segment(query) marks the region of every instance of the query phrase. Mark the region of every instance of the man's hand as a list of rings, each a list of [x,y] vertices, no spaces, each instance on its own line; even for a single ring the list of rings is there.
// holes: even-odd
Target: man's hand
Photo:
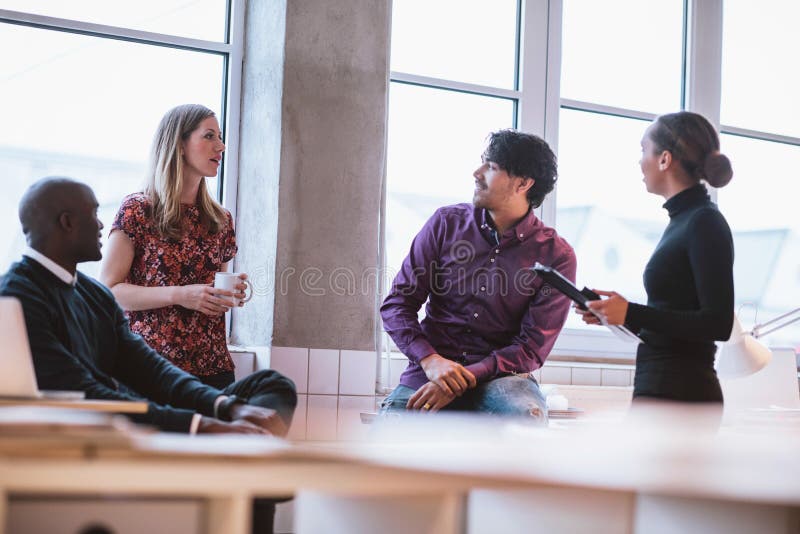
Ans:
[[[406,406],[406,410],[418,410],[435,412],[446,406],[456,398],[455,395],[449,394],[442,390],[438,385],[433,382],[428,382],[419,388],[409,399]]]
[[[420,364],[429,380],[434,383],[446,393],[452,396],[459,396],[464,393],[467,389],[475,387],[477,383],[475,376],[463,366],[436,353],[434,353],[420,360]]]
[[[256,426],[262,429],[269,434],[280,437],[285,437],[288,432],[288,428],[275,410],[242,403],[235,403],[230,409],[230,415],[233,422],[245,422]]]
[[[263,428],[247,421],[241,420],[226,422],[220,420],[212,417],[202,416],[197,431],[198,434],[218,434],[223,433],[246,434],[254,434],[267,435],[270,433]]]

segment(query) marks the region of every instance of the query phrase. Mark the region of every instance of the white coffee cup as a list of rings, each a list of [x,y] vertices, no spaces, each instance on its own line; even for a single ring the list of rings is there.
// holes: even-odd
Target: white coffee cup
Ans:
[[[235,306],[239,306],[240,302],[245,303],[251,299],[253,295],[253,288],[249,280],[244,280],[240,278],[241,273],[217,272],[214,279],[214,286],[215,288],[236,293],[240,291],[235,287],[243,282],[250,291],[248,295],[243,299],[239,299],[235,297],[223,297],[232,299]]]

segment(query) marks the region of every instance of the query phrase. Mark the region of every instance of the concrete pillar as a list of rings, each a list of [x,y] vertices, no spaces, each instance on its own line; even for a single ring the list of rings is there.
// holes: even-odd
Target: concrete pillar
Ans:
[[[389,0],[291,0],[280,2],[248,2],[247,45],[244,74],[241,169],[237,218],[240,251],[239,266],[253,274],[258,292],[274,291],[274,314],[263,301],[234,316],[233,342],[265,346],[273,333],[272,345],[284,346],[368,350],[375,348],[377,278],[379,249],[379,216],[385,157],[391,4]],[[274,21],[265,21],[269,30],[259,27],[261,19],[285,8],[284,27]],[[278,51],[270,50],[279,36],[285,36],[282,74],[275,69],[280,63]],[[275,82],[282,76],[281,116],[274,117],[274,102],[265,102],[281,93]],[[279,182],[277,178],[274,150],[279,145]],[[281,124],[280,144],[274,143],[275,125]],[[277,192],[277,237],[273,238]],[[271,252],[276,259],[269,278]]]
[[[240,131],[239,177],[237,195],[236,230],[239,249],[235,262],[235,270],[249,274],[254,285],[254,297],[244,310],[233,310],[231,341],[236,344],[262,346],[271,345],[274,316],[274,286],[278,230],[280,159],[282,136],[281,122],[284,69],[284,50],[286,22],[286,0],[256,1],[247,2],[245,29],[245,57],[242,76],[242,106]]]

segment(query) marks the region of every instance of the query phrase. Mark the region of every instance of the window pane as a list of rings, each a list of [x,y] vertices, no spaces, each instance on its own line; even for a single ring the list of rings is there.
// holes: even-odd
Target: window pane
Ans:
[[[513,124],[514,104],[509,100],[428,88],[392,82],[390,92],[390,103],[387,178],[386,267],[390,273],[396,272],[409,249],[412,239],[438,207],[461,202],[471,202],[474,185],[472,173],[479,165],[486,138],[491,131],[509,127]]]
[[[735,176],[728,186],[719,190],[719,204],[733,231],[735,244],[735,297],[743,326],[748,329],[758,322],[766,321],[800,306],[800,225],[797,218],[796,195],[792,194],[800,162],[800,147],[728,135],[722,135],[722,150],[731,158]],[[795,324],[771,334],[765,341],[774,345],[789,345],[800,349],[800,324]]]
[[[638,163],[641,156],[641,138],[649,123],[643,121],[562,109],[560,117],[559,160],[559,178],[557,184],[557,231],[574,247],[578,260],[577,285],[617,291],[631,301],[645,303],[646,299],[642,278],[645,266],[668,221],[661,197],[648,194],[642,182],[642,174]],[[585,327],[575,314],[570,314],[566,327]]]
[[[681,108],[683,8],[683,0],[612,0],[600,2],[593,0],[564,0],[563,12],[561,97],[565,98],[654,113],[675,111]]]
[[[0,199],[0,250],[5,256],[1,269],[18,259],[24,243],[17,217],[17,205],[23,192],[33,181],[48,175],[68,176],[86,182],[94,189],[100,204],[100,218],[106,226],[105,237],[122,197],[141,188],[151,139],[163,112],[176,105],[195,101],[217,109],[222,99],[223,60],[221,56],[197,53],[5,24],[0,24],[0,47],[15,53],[0,55],[0,92],[3,96],[5,128],[0,129],[0,172],[4,193]],[[97,264],[84,264],[84,272],[96,274]]]
[[[393,1],[392,27],[391,70],[508,89],[514,89],[517,16],[517,0],[405,0]]]
[[[102,0],[3,0],[2,9],[106,25],[117,26],[137,30],[147,31],[220,42],[225,40],[227,0],[140,0],[125,2]]]
[[[797,97],[800,92],[800,71],[797,67],[797,51],[800,47],[800,34],[796,31],[797,22],[800,18],[800,3],[781,0],[765,0],[757,3],[747,0],[724,0],[721,124],[768,132],[800,137],[800,102]]]

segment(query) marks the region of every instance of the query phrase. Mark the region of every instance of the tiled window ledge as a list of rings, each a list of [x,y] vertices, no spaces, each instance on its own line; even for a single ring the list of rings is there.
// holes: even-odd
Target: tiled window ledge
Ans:
[[[375,412],[386,393],[376,393],[378,382],[388,391],[395,387],[408,361],[402,353],[392,353],[388,359],[382,353],[379,362],[377,352],[334,349],[322,349],[295,347],[245,347],[231,346],[230,350],[238,366],[243,360],[249,371],[266,368],[271,368],[291,378],[297,387],[298,403],[289,438],[295,440],[328,441],[346,441],[363,439],[369,426],[361,424],[361,412]],[[634,365],[628,364],[567,361],[561,359],[548,362],[533,374],[541,384],[555,384],[573,402],[588,406],[619,406],[629,402]]]

